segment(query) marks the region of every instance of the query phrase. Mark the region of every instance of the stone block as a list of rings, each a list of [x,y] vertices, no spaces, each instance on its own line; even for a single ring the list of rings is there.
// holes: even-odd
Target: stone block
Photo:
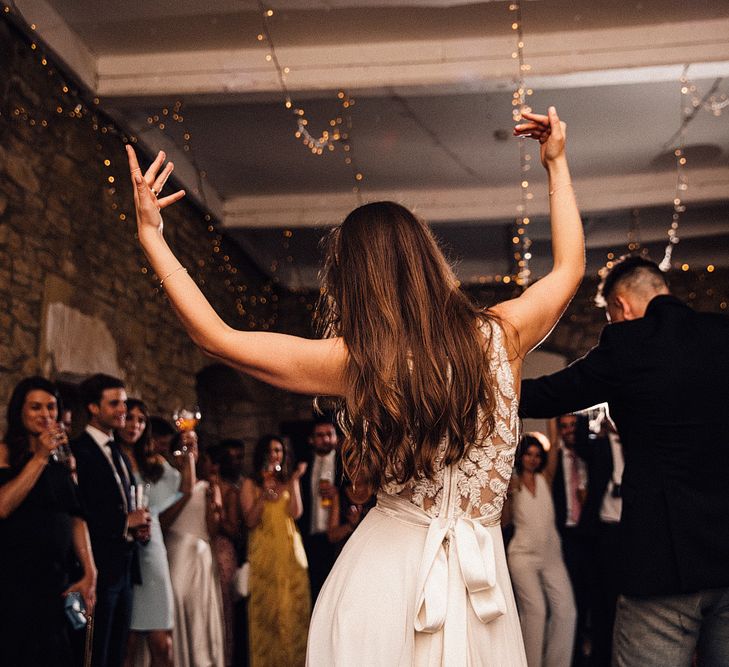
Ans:
[[[16,323],[13,329],[12,338],[12,345],[18,355],[29,356],[33,356],[37,355],[39,350],[37,334],[20,326]],[[34,325],[39,328],[39,322]]]
[[[24,160],[18,157],[14,157],[6,161],[5,170],[9,178],[11,179],[23,189],[32,194],[36,194],[40,192],[41,184],[39,179],[34,172],[32,167]]]
[[[20,325],[30,330],[37,328],[40,322],[40,313],[37,307],[31,307],[27,302],[13,299],[11,310],[11,314]]]
[[[9,371],[14,370],[17,365],[17,355],[11,346],[3,344],[0,344],[0,368]]]

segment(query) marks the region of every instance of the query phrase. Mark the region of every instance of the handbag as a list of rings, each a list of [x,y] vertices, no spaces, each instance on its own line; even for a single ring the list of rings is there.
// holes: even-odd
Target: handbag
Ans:
[[[246,560],[236,571],[234,577],[234,590],[239,598],[247,598],[249,595],[249,586],[250,564]]]

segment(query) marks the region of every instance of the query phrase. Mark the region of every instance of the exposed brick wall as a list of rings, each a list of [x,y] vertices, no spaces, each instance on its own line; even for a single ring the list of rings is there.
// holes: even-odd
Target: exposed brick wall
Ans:
[[[191,344],[150,272],[143,273],[146,262],[135,238],[131,185],[126,172],[123,144],[119,133],[101,130],[109,120],[89,114],[71,118],[72,102],[63,92],[53,64],[41,65],[39,51],[31,49],[25,37],[4,21],[0,21],[0,256],[0,409],[4,410],[12,388],[22,376],[38,373],[62,380],[50,365],[42,338],[47,306],[57,301],[106,323],[118,348],[118,361],[129,387],[160,414],[169,415],[177,403],[196,403],[196,373],[212,363]],[[165,231],[169,242],[224,319],[236,328],[249,328],[254,319],[257,327],[276,313],[278,298],[297,309],[286,318],[286,327],[305,331],[309,314],[282,290],[271,286],[239,248],[222,236],[219,253],[213,253],[212,238],[204,213],[185,200],[165,212]],[[260,388],[251,381],[246,397],[236,402],[236,414],[241,423],[207,421],[203,426],[215,436],[244,435],[251,438],[276,428],[274,420],[295,419],[310,413],[311,400]],[[226,262],[238,268],[234,276],[223,268]],[[249,296],[258,293],[257,305],[251,306]],[[237,309],[236,298],[242,298],[243,315]]]

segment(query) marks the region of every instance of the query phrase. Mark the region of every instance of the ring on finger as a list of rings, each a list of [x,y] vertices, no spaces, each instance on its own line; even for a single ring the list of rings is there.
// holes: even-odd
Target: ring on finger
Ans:
[[[151,188],[151,191],[154,196],[156,196],[158,195],[158,191],[154,188]]]

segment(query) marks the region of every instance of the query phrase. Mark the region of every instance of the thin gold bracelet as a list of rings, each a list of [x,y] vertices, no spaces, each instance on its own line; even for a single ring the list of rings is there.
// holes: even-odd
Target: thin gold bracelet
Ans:
[[[560,185],[549,191],[549,196],[551,196],[561,189],[570,186],[571,188],[572,184],[573,183],[570,182]]]
[[[162,287],[165,281],[169,278],[176,273],[180,271],[185,271],[187,274],[187,270],[184,266],[179,266],[174,270],[167,274],[165,277],[161,279],[160,283],[160,287]]]

